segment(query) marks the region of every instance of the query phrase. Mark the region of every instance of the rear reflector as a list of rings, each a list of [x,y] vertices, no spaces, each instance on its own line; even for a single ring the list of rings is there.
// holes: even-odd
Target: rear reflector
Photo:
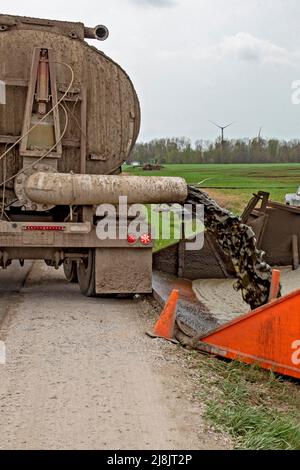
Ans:
[[[129,235],[128,236],[127,240],[129,244],[133,244],[137,242],[137,240],[135,236],[131,234]]]
[[[150,235],[149,234],[145,234],[140,237],[140,240],[143,245],[147,245],[151,244],[152,240]]]

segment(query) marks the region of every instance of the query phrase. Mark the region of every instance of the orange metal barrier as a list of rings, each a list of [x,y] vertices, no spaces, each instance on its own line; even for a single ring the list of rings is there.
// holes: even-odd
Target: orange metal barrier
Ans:
[[[284,375],[288,375],[300,379],[300,290],[259,308],[224,325],[206,336],[196,339],[196,348],[223,357],[232,359],[247,363],[255,363],[262,367]]]

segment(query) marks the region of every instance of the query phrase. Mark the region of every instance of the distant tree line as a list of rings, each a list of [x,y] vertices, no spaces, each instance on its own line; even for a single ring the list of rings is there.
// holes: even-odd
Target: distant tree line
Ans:
[[[184,137],[180,138],[166,138],[156,139],[146,143],[137,143],[127,163],[136,161],[142,164],[147,163],[173,164],[212,163],[300,163],[300,141],[296,140],[287,141],[283,141],[275,139],[266,139],[258,138],[252,139],[227,140],[222,142],[219,140],[213,143],[209,141],[199,140],[193,145],[190,139]]]

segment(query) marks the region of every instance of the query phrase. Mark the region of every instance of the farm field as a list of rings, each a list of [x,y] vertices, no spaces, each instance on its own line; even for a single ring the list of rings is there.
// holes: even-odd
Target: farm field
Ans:
[[[294,193],[300,185],[300,164],[191,164],[187,165],[181,164],[176,165],[164,165],[163,169],[159,171],[144,171],[140,168],[135,168],[125,165],[123,171],[132,175],[165,176],[181,176],[190,184],[195,184],[199,185],[215,199],[221,205],[238,214],[242,212],[246,204],[255,192],[262,190],[270,192],[272,200],[279,202],[284,202],[284,197],[286,193]]]

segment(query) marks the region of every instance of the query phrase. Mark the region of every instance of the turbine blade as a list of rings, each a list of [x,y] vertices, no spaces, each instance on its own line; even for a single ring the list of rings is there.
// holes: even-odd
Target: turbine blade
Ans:
[[[235,121],[233,121],[233,122],[223,127],[223,129],[225,129],[233,125],[234,123],[235,125]]]
[[[221,126],[216,123],[212,121],[208,121],[220,129],[222,129],[222,126]]]

